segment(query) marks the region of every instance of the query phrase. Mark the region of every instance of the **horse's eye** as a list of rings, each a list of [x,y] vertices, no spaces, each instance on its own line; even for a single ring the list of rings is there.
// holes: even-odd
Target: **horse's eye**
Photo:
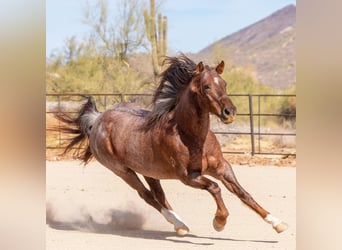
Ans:
[[[205,84],[204,87],[205,90],[210,89],[210,86],[207,84]]]

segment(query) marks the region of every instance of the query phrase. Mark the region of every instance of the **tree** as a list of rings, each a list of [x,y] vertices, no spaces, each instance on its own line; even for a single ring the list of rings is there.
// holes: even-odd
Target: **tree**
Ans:
[[[58,93],[73,93],[77,92],[86,93],[130,93],[137,92],[150,83],[152,77],[150,72],[134,69],[136,64],[129,65],[129,61],[134,63],[134,53],[139,52],[147,48],[147,41],[144,29],[145,29],[143,18],[144,5],[138,0],[121,0],[118,4],[115,14],[109,14],[110,10],[106,1],[102,0],[97,0],[95,5],[88,4],[85,9],[84,18],[85,23],[91,27],[91,31],[82,39],[74,37],[66,40],[64,48],[60,51],[51,56],[47,62],[46,72],[47,92]]]
[[[85,18],[84,22],[92,28],[93,35],[100,40],[100,48],[106,56],[117,58],[126,63],[128,54],[136,52],[140,48],[145,46],[145,37],[143,21],[143,6],[141,1],[137,0],[123,0],[117,4],[118,15],[116,19],[110,19],[108,13],[108,3],[104,0],[98,0],[97,4],[93,6],[88,5],[85,12]]]

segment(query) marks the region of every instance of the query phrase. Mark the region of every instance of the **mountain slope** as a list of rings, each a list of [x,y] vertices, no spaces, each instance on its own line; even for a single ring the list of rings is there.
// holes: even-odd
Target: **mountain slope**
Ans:
[[[296,81],[296,53],[295,49],[296,25],[296,7],[293,5],[288,5],[265,18],[239,31],[225,37],[200,51],[197,56],[203,58],[213,58],[213,54],[218,53],[214,50],[220,49],[222,56],[236,65],[251,68],[260,83],[270,85],[276,89],[284,89],[293,85]]]

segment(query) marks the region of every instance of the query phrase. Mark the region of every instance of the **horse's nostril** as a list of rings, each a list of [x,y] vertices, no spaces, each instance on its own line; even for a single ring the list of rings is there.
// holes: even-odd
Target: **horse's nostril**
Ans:
[[[224,115],[229,116],[230,115],[230,111],[226,108],[224,108],[223,113],[224,111]]]

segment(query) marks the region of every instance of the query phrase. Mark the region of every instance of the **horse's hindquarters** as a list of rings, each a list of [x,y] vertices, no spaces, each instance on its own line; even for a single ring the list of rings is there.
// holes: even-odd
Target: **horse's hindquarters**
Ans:
[[[101,118],[93,127],[90,137],[90,146],[94,155],[97,160],[115,173],[118,171],[126,171],[128,168],[140,174],[157,179],[172,179],[176,178],[175,170],[170,162],[164,156],[168,153],[162,152],[163,148],[160,144],[160,137],[155,136],[153,131],[146,131],[142,129],[144,121],[144,117],[138,115],[133,112],[124,112],[113,109],[104,112]]]

